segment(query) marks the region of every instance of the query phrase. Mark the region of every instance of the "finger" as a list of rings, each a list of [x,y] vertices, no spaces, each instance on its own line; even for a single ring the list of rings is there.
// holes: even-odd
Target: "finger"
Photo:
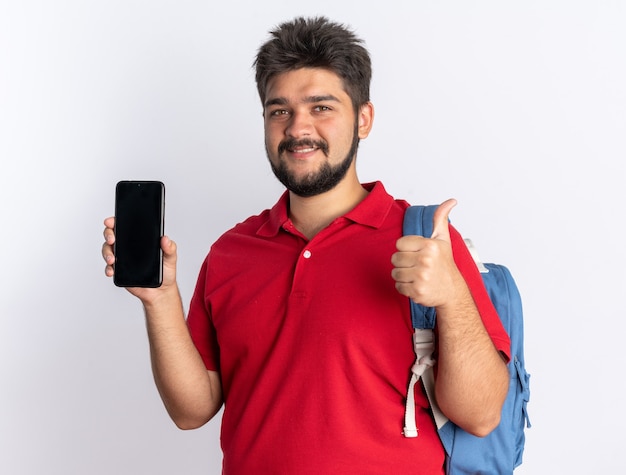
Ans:
[[[450,243],[449,222],[449,215],[452,209],[456,206],[457,202],[455,199],[448,199],[440,205],[435,212],[433,218],[433,232],[430,238],[435,239],[444,240]]]
[[[165,257],[175,257],[176,255],[177,247],[176,243],[167,236],[163,236],[161,239],[161,247],[163,251]]]
[[[109,228],[105,228],[103,232],[104,240],[105,238],[105,243],[111,246],[114,244],[115,240],[115,235],[113,229]]]
[[[102,256],[106,263],[105,270],[105,276],[112,277],[114,273],[114,267],[115,260],[112,246],[106,243],[102,244]]]
[[[113,251],[113,247],[109,244],[105,242],[102,246],[102,256],[108,266],[113,264],[115,260]]]
[[[106,244],[112,245],[115,241],[114,227],[115,221],[114,217],[109,217],[104,220],[105,230],[104,228],[103,234]]]
[[[392,265],[396,268],[404,268],[413,267],[415,259],[414,255],[415,251],[400,251],[393,254],[391,260]]]
[[[397,268],[392,269],[391,275],[393,279],[396,283],[402,283],[407,284],[411,283],[415,281],[415,276],[414,272],[411,272],[410,268],[395,267]]]
[[[425,238],[415,235],[407,235],[400,238],[396,241],[396,248],[398,252],[416,252],[423,248]]]

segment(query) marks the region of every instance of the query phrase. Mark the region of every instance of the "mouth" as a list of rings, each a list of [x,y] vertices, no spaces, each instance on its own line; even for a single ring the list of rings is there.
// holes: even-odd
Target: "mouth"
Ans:
[[[328,149],[327,144],[321,141],[288,139],[279,144],[278,149],[279,154],[286,152],[291,154],[294,156],[303,157],[321,150],[326,156],[328,153]]]
[[[298,147],[296,148],[291,148],[287,149],[290,153],[299,154],[304,154],[311,153],[319,149],[315,147]]]

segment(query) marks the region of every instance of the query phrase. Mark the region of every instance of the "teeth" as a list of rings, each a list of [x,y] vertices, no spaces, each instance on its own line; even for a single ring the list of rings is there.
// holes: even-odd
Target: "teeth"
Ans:
[[[312,152],[316,149],[314,148],[308,148],[304,149],[296,149],[292,151],[295,153],[307,153]]]

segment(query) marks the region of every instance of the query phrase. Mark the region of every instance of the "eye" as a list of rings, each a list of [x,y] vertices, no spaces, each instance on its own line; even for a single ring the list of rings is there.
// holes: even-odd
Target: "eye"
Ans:
[[[328,106],[324,105],[317,105],[319,106],[315,106],[314,110],[317,112],[322,112],[329,111],[332,109]]]
[[[287,110],[283,109],[274,109],[269,112],[269,115],[273,117],[278,117],[288,115],[289,113]]]

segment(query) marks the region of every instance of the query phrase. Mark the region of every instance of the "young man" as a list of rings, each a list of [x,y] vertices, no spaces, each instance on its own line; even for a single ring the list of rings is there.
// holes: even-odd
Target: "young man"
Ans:
[[[406,439],[402,433],[406,390],[414,358],[408,297],[438,310],[436,394],[440,407],[449,418],[468,431],[483,436],[496,427],[508,386],[508,339],[486,295],[481,280],[459,233],[448,224],[448,215],[455,202],[449,199],[438,208],[432,237],[401,237],[403,215],[408,204],[388,196],[381,183],[360,184],[354,167],[359,140],[369,136],[375,113],[369,97],[371,70],[369,54],[351,31],[323,18],[299,19],[280,25],[259,51],[255,62],[257,84],[263,108],[266,149],[272,170],[287,190],[274,207],[234,227],[215,242],[201,268],[186,322],[176,282],[176,244],[164,236],[164,282],[159,289],[128,289],[144,303],[155,381],[169,414],[181,429],[197,428],[211,419],[225,402],[221,437],[224,474],[320,474],[443,473],[444,455],[421,386],[415,390],[419,437]],[[106,220],[104,249],[107,276],[113,275],[113,217]]]

